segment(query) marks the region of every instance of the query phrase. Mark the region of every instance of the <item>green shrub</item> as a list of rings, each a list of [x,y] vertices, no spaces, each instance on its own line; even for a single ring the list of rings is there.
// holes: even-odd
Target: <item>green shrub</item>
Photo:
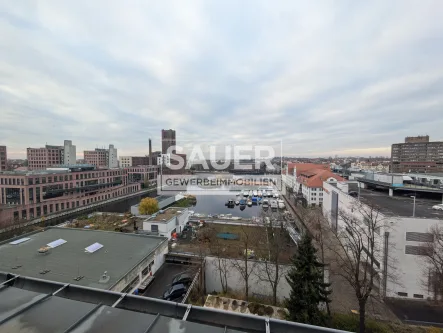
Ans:
[[[358,332],[359,324],[359,315],[337,314],[333,314],[331,320],[331,324],[332,328],[353,332]],[[366,333],[389,333],[393,332],[388,328],[388,326],[384,324],[370,319],[366,319]]]

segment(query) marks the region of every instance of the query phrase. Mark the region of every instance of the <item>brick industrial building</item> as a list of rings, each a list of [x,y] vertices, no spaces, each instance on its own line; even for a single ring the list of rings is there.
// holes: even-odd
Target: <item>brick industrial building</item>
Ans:
[[[117,149],[111,144],[108,149],[102,148],[97,148],[94,150],[88,150],[84,151],[84,159],[86,164],[94,165],[99,168],[118,168]]]
[[[418,136],[416,137],[406,137],[404,143],[393,144],[391,150],[391,172],[406,173],[412,172],[425,173],[430,173],[443,172],[443,141],[429,142],[429,136]]]
[[[128,182],[128,171],[124,169],[98,170],[89,165],[79,165],[40,171],[8,172],[0,172],[0,222],[7,222],[13,219],[30,219],[43,216],[48,214],[78,207],[135,192],[141,190],[141,184]]]
[[[173,149],[171,153],[175,153],[176,139],[176,131],[171,129],[167,130],[162,129],[161,133],[162,141],[162,154],[164,154],[168,153],[168,149],[173,146]]]
[[[47,168],[53,166],[64,164],[76,164],[76,146],[72,144],[72,140],[65,140],[63,146],[47,145],[41,148],[27,148],[28,169],[33,170],[42,170]]]

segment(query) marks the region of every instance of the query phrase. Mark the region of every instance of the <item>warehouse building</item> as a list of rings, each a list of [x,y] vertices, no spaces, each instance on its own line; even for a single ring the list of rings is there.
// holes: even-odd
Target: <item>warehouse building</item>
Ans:
[[[82,286],[128,293],[140,281],[156,272],[163,264],[165,255],[168,251],[167,238],[162,237],[99,231],[53,227],[41,232],[37,232],[0,243],[0,271],[65,283],[74,283]]]

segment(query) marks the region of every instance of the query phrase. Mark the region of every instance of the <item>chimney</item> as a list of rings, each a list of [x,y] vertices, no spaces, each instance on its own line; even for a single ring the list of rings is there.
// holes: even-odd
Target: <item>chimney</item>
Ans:
[[[152,162],[152,143],[150,138],[149,141],[149,165],[150,165],[154,164]]]

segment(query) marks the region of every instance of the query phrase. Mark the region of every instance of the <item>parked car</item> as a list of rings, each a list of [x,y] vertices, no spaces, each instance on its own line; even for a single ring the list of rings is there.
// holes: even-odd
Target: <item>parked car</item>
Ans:
[[[432,206],[432,209],[437,210],[443,210],[443,204],[439,204]]]
[[[354,191],[350,191],[348,194],[353,197],[356,198],[358,197],[358,192]]]
[[[185,273],[180,273],[173,278],[171,285],[182,284],[188,285],[192,283],[193,279],[193,277],[191,274]]]
[[[164,292],[163,297],[164,300],[170,300],[168,301],[174,300],[181,297],[185,295],[187,291],[187,287],[183,284],[177,284],[172,286]]]

